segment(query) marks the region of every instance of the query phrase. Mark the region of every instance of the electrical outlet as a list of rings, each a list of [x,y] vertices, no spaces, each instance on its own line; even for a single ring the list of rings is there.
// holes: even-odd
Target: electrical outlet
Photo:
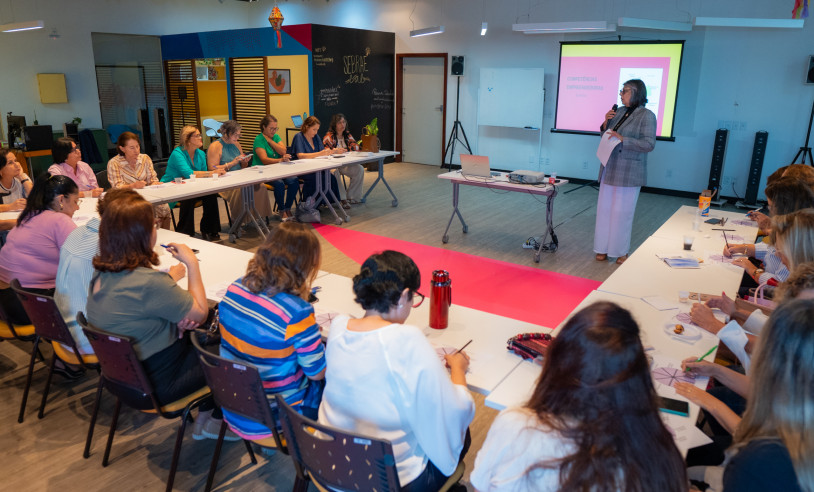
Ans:
[[[588,163],[587,161],[583,161],[583,170],[587,170],[588,168]]]

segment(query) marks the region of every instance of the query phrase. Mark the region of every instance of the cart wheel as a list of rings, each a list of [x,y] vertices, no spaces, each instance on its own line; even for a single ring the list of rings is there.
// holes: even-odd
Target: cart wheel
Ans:
[[[540,261],[540,256],[539,252],[534,254],[534,261],[535,263],[539,263]]]
[[[234,244],[236,241],[235,235],[233,234],[229,234],[229,241]]]
[[[342,225],[343,221],[341,218],[339,220],[338,218],[335,222],[336,225]]]
[[[395,198],[392,202],[392,207],[397,207],[398,205],[398,200],[396,199]]]
[[[448,243],[449,239],[449,236],[447,235],[445,235],[442,237],[442,241],[444,244]]]
[[[463,226],[462,231],[463,229],[463,233],[467,233],[468,231],[468,226],[464,225],[466,226]]]

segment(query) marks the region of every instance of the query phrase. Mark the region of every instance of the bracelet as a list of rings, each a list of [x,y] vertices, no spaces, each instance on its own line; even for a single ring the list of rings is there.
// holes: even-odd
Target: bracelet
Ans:
[[[30,178],[26,178],[20,181],[22,183],[20,184],[27,182],[27,181],[31,181]]]

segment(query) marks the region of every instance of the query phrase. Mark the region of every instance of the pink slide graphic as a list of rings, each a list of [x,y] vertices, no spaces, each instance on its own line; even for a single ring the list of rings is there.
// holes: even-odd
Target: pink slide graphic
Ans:
[[[563,321],[586,296],[601,284],[597,281],[538,269],[477,256],[327,225],[315,225],[315,231],[323,236],[329,243],[360,264],[371,254],[388,249],[400,251],[411,257],[420,268],[422,283],[421,292],[429,296],[431,272],[436,269],[448,270],[452,280],[453,302],[460,305],[539,325],[553,328]]]
[[[661,134],[662,124],[664,116],[664,102],[670,63],[670,57],[565,57],[561,59],[556,128],[561,129],[587,131],[598,131],[605,114],[618,99],[618,93],[621,88],[620,81],[620,74],[623,69],[633,69],[637,67],[658,68],[662,70],[660,93],[651,93],[651,87],[648,87],[648,100],[653,101],[662,101],[658,108],[657,121],[657,135]]]

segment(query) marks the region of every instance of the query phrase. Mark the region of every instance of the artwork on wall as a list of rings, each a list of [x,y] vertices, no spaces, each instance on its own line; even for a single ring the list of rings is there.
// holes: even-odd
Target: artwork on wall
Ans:
[[[268,69],[268,90],[269,94],[290,94],[291,90],[290,69]]]

